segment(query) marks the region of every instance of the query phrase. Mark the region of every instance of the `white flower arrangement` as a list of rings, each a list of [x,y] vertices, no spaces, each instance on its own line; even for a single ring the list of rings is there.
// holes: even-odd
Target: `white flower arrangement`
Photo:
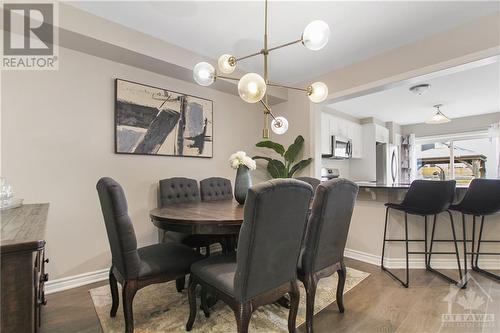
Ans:
[[[233,169],[237,169],[242,165],[244,165],[249,168],[247,169],[254,170],[256,169],[256,162],[251,158],[244,152],[243,151],[239,151],[231,155],[229,159],[230,165]]]

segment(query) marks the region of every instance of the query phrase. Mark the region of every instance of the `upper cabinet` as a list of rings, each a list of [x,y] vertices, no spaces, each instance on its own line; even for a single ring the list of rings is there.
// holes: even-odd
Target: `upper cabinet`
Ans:
[[[383,143],[389,143],[389,131],[386,127],[376,124],[375,125],[375,138],[376,142]]]
[[[333,135],[347,138],[352,140],[352,158],[362,158],[362,126],[359,124],[333,115],[325,112],[321,112],[321,150],[322,154],[331,154],[331,136]]]

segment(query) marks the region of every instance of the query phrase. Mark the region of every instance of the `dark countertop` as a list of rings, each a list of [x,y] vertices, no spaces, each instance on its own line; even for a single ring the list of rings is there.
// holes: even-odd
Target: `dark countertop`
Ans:
[[[389,184],[385,183],[367,182],[354,182],[361,188],[372,188],[393,189],[407,189],[410,187],[410,183],[399,183]],[[466,185],[459,185],[455,186],[458,188],[462,188],[466,189],[469,187]]]

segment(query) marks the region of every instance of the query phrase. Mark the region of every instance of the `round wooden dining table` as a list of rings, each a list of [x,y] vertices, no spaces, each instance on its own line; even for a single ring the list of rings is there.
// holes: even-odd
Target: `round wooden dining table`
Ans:
[[[210,201],[188,202],[168,205],[167,207],[154,209],[150,211],[150,217],[153,224],[162,230],[179,232],[189,234],[201,234],[224,235],[238,234],[243,220],[243,206],[232,200],[224,200],[220,201]]]

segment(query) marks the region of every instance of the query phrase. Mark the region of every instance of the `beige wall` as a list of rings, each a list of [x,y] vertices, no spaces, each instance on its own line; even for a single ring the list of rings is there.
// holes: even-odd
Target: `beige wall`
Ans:
[[[262,117],[256,106],[245,103],[238,97],[111,61],[70,50],[61,48],[59,71],[2,72],[1,84],[2,128],[1,135],[2,173],[13,186],[17,197],[24,198],[26,203],[47,202],[51,203],[47,231],[48,255],[51,260],[48,268],[52,279],[69,276],[105,268],[110,264],[108,243],[95,188],[96,181],[103,176],[111,176],[123,185],[129,201],[129,211],[133,221],[139,244],[144,245],[156,242],[156,232],[148,217],[148,211],[156,205],[156,185],[159,179],[175,176],[184,176],[200,179],[211,176],[222,176],[234,180],[235,172],[228,165],[228,156],[237,150],[251,151],[261,134]],[[114,155],[114,78],[121,78],[208,98],[214,100],[214,157],[210,159],[151,156]]]

